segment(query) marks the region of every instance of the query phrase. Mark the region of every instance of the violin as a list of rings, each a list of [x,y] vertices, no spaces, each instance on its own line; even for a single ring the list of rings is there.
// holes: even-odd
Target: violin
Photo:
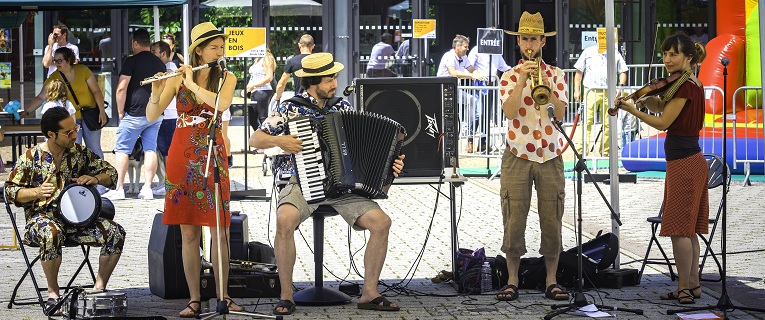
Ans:
[[[645,96],[656,95],[661,93],[668,89],[672,83],[673,83],[683,76],[681,72],[676,72],[665,78],[659,79],[653,79],[647,84],[630,94],[618,100],[614,103],[613,107],[608,109],[609,116],[616,116],[621,105],[620,100],[633,100],[633,102]]]

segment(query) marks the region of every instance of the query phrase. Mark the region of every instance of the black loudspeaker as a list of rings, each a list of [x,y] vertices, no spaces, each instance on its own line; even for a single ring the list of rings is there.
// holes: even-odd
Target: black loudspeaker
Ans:
[[[155,215],[150,235],[148,253],[149,279],[149,285],[151,293],[165,299],[170,299],[189,298],[189,292],[185,277],[182,260],[182,254],[181,249],[182,241],[180,229],[179,225],[166,225],[162,223],[163,215],[164,214],[160,213]]]
[[[401,177],[442,177],[443,167],[454,167],[456,163],[459,121],[456,101],[457,79],[453,77],[416,77],[414,78],[363,78],[355,79],[357,108],[362,111],[372,112],[386,116],[398,122],[405,128],[407,134],[401,153],[406,155],[404,172]]]
[[[232,214],[231,218],[230,233],[230,260],[248,260],[248,246],[249,242],[247,214]]]

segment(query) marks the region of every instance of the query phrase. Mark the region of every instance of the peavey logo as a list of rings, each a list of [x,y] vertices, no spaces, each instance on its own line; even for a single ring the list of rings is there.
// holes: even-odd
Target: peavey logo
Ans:
[[[435,138],[439,131],[438,126],[437,119],[436,121],[435,115],[432,117],[426,114],[425,116],[427,120],[427,125],[425,129],[427,134],[434,138]]]

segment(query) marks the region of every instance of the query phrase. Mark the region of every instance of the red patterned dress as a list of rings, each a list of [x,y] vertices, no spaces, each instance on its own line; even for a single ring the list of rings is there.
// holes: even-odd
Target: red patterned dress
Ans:
[[[182,85],[176,97],[176,103],[178,114],[177,123],[166,161],[166,185],[165,208],[163,220],[163,224],[183,224],[205,226],[215,226],[215,194],[213,172],[206,180],[204,176],[208,153],[208,138],[209,126],[213,116],[214,108],[206,104],[197,103],[192,92]],[[230,183],[225,146],[220,127],[220,111],[216,120],[216,161],[212,161],[210,168],[217,162],[220,173],[221,223],[224,227],[230,225],[229,203],[230,199]]]

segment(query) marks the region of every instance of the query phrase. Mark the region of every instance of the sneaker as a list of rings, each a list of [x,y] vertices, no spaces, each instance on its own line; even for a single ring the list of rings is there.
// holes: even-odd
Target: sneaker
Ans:
[[[166,193],[165,187],[164,185],[160,185],[160,186],[153,188],[152,189],[152,193],[153,195],[157,195],[164,196]]]
[[[151,188],[147,188],[145,187],[140,190],[138,194],[138,199],[153,199],[153,195],[152,190]]]
[[[103,194],[102,197],[106,198],[112,201],[125,199],[125,194],[124,189],[119,189],[121,190],[110,190]]]

